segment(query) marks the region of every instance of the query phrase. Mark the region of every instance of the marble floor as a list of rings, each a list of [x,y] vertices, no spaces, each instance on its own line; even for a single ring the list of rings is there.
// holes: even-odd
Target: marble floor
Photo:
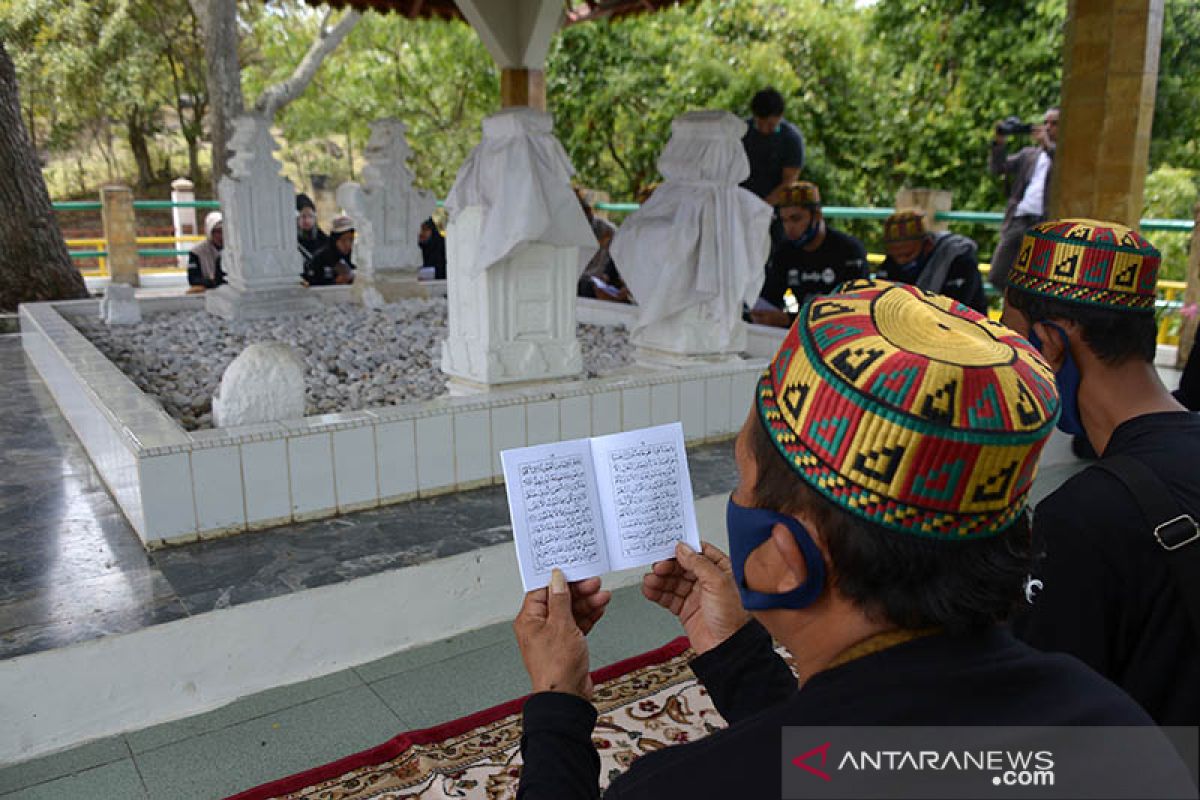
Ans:
[[[504,487],[494,486],[216,540],[145,552],[21,349],[19,335],[0,336],[0,454],[0,659],[46,650],[240,604],[396,569],[511,540]],[[697,498],[730,491],[735,481],[730,443],[722,442],[689,449],[689,465]]]

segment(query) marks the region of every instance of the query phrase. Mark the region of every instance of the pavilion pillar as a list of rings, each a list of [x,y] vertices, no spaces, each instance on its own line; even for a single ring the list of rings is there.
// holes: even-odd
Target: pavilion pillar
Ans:
[[[1186,287],[1184,295],[1184,307],[1192,311],[1183,315],[1182,324],[1180,331],[1177,361],[1176,366],[1182,370],[1192,349],[1200,319],[1200,315],[1195,311],[1200,305],[1200,203],[1196,203],[1193,212],[1195,223],[1190,241],[1186,277]]]
[[[1050,217],[1085,217],[1120,222],[1136,229],[1140,222],[1154,108],[1165,0],[1069,0],[1065,46],[1061,113],[1051,190]]]
[[[542,111],[546,111],[546,102],[544,69],[504,68],[500,72],[501,107],[526,106]]]

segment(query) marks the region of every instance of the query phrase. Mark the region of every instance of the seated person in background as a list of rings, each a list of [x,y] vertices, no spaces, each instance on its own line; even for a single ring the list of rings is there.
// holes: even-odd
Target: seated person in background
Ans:
[[[316,253],[328,242],[328,237],[317,225],[317,218],[315,206],[311,198],[303,193],[296,195],[298,249],[305,263],[311,260]]]
[[[631,303],[631,296],[617,269],[609,251],[609,247],[616,232],[616,228],[611,222],[594,216],[591,221],[591,227],[600,247],[592,257],[585,268],[578,282],[577,293],[579,297],[583,297],[616,302]]]
[[[900,210],[888,217],[884,224],[884,245],[887,255],[877,273],[878,278],[915,285],[919,288],[951,297],[981,313],[987,313],[987,301],[977,261],[977,244],[972,240],[959,234],[930,232],[923,214],[916,210]]]
[[[433,219],[429,218],[421,224],[419,235],[419,245],[422,255],[422,267],[418,274],[420,280],[446,280],[446,245],[445,240]]]
[[[785,726],[974,726],[993,738],[986,749],[1022,748],[1028,736],[987,726],[1153,725],[1132,699],[1074,658],[1038,651],[1014,638],[1004,623],[1019,597],[1030,564],[1028,498],[1035,462],[1054,425],[1060,406],[1044,364],[1025,340],[945,297],[927,297],[914,287],[863,280],[808,304],[757,384],[749,413],[733,448],[739,477],[725,514],[731,557],[706,542],[700,552],[678,543],[673,559],[656,563],[642,581],[643,596],[678,616],[696,656],[689,666],[729,725],[699,740],[646,752],[608,786],[606,798],[780,798],[782,790],[781,729]],[[549,587],[528,593],[513,626],[534,691],[523,706],[522,767],[518,798],[597,798],[601,763],[592,736],[598,713],[592,704],[586,632],[600,623],[610,596],[595,578],[568,585],[556,569]],[[1086,745],[1073,755],[1073,763],[1137,797],[1168,796],[1191,782],[1171,743],[1150,727],[1145,766],[1131,772],[1125,759],[1098,760]],[[946,771],[938,796],[965,796],[989,776]],[[837,750],[809,763],[833,774],[844,752],[858,749],[852,736],[839,730]],[[981,417],[967,411],[996,390],[997,414]],[[775,651],[773,639],[790,651],[796,675]],[[958,403],[945,401],[946,385],[966,392]],[[826,740],[810,730],[805,749]],[[979,748],[953,738],[946,747]],[[894,771],[880,781],[901,781]],[[927,335],[942,326],[946,337]]]
[[[787,328],[809,295],[827,294],[844,281],[866,277],[866,252],[862,243],[854,237],[830,228],[823,218],[819,188],[811,182],[797,182],[778,192],[777,210],[783,229],[783,240],[774,248],[767,266],[766,278],[758,301],[748,315],[753,323]],[[786,308],[785,293],[790,288],[796,304],[794,308]]]
[[[351,217],[342,215],[335,218],[328,241],[305,266],[302,276],[309,286],[353,284],[355,267],[350,258],[356,231]]]
[[[225,283],[225,275],[221,267],[221,253],[223,249],[223,218],[221,212],[213,211],[206,216],[205,221],[206,240],[193,247],[188,256],[187,274],[190,292],[214,288]]]
[[[1196,344],[1200,341],[1200,337],[1196,337],[1190,350],[1188,358],[1183,369],[1178,388],[1173,393],[1176,399],[1191,412],[1200,411],[1200,351]]]

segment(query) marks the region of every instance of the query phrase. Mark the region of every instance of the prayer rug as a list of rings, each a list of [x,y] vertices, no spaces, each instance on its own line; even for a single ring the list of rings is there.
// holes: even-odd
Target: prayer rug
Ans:
[[[521,765],[520,744],[522,698],[434,727],[402,734],[379,746],[313,769],[242,792],[229,800],[266,800],[273,797],[294,800],[427,800],[475,798],[482,800],[507,800],[515,798]],[[683,636],[660,648],[593,672],[595,687],[593,701],[600,713],[592,738],[601,757],[600,785],[602,789],[641,755],[671,745],[701,738],[726,725],[687,665],[694,654]]]

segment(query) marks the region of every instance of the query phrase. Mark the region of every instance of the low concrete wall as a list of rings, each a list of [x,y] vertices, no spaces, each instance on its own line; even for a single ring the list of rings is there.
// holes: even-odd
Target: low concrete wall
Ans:
[[[98,300],[23,305],[20,310],[23,346],[114,496],[147,548],[262,528],[501,482],[500,450],[680,421],[689,444],[731,436],[745,419],[755,382],[784,332],[765,328],[750,337],[767,356],[733,364],[653,371],[634,368],[619,377],[547,384],[475,395],[256,425],[186,432],[110,362],[59,311],[95,315]],[[202,307],[202,297],[188,296],[141,299],[143,313]],[[583,321],[624,322],[629,311],[609,303],[610,309],[580,310]],[[320,292],[329,304],[349,301],[348,286]]]

